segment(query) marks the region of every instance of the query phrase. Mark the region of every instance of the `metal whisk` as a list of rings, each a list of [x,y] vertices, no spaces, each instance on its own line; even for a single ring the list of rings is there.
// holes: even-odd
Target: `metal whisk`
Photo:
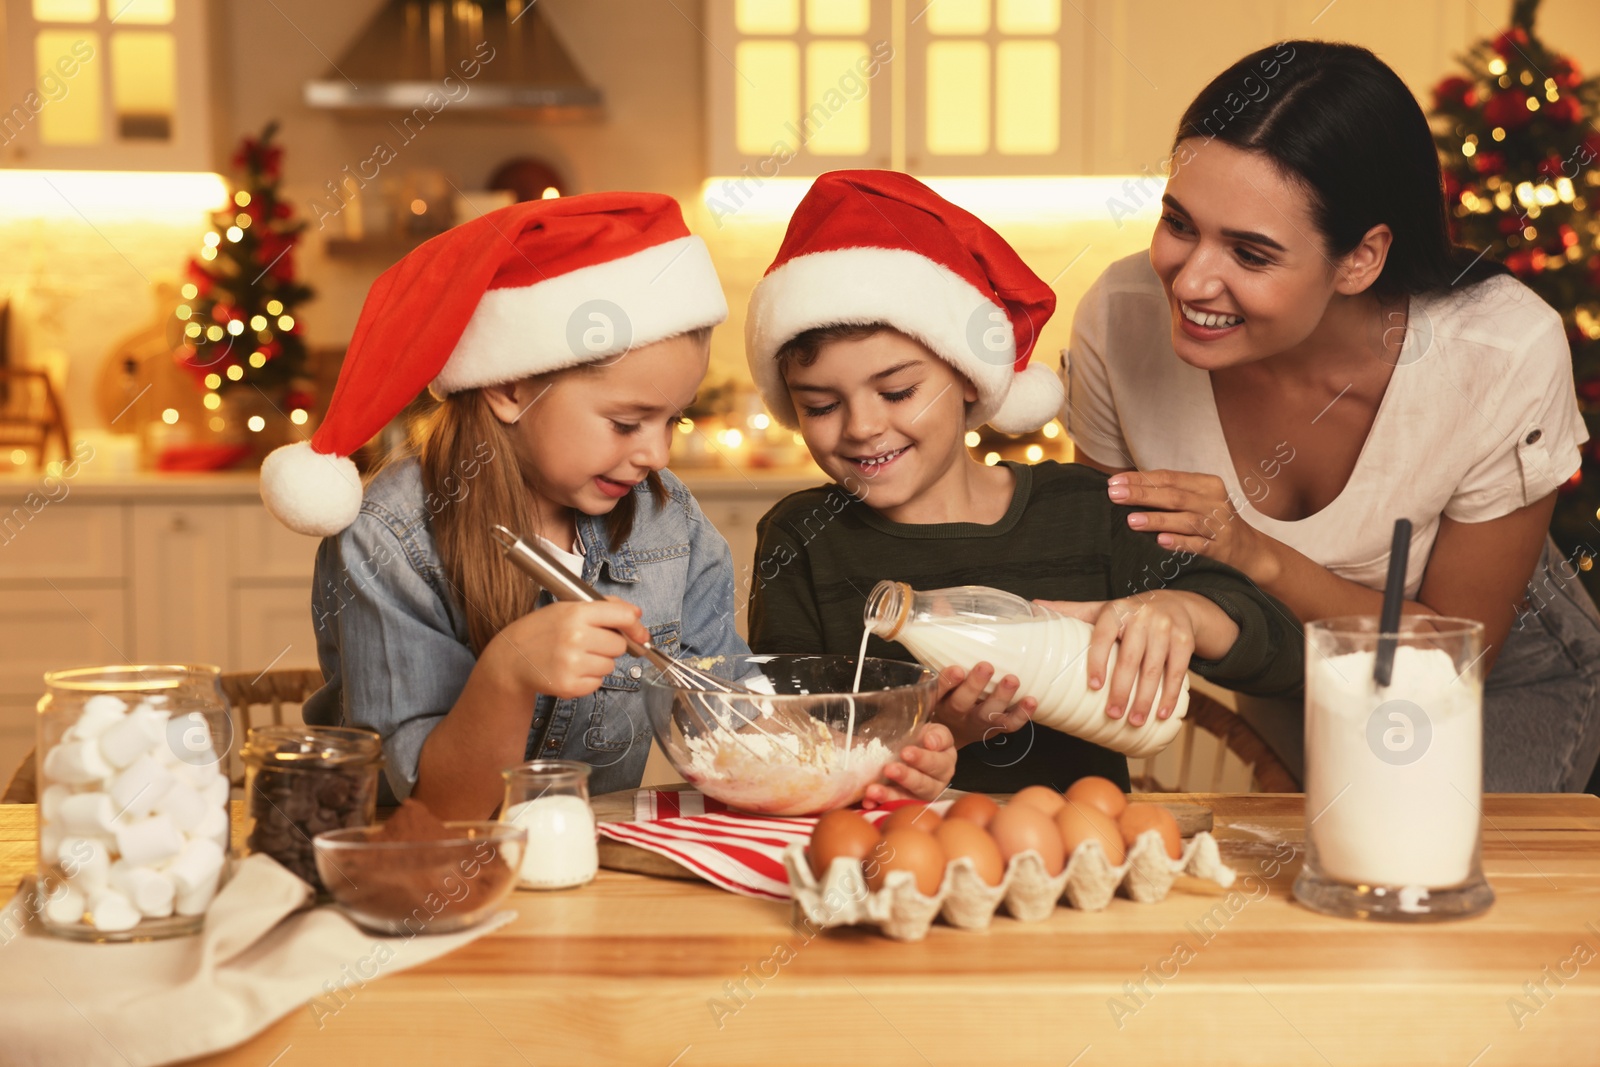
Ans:
[[[695,714],[703,729],[714,730],[721,727],[709,703],[714,700],[725,710],[763,734],[768,733],[758,719],[736,707],[734,701],[722,697],[769,696],[694,667],[646,643],[642,644],[626,638],[629,654],[647,659],[677,686],[690,692],[685,695],[685,705]],[[492,533],[505,549],[507,558],[559,600],[592,602],[604,599],[597,591],[572,573],[543,547],[526,542],[504,525],[492,526]],[[738,733],[730,729],[730,734],[737,740]],[[760,756],[745,745],[752,755]]]

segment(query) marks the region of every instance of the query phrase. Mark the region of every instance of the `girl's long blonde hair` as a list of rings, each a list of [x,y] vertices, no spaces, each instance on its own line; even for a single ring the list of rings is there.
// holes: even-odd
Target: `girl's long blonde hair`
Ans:
[[[411,427],[412,447],[419,456],[429,525],[446,577],[466,615],[471,648],[478,655],[501,629],[535,608],[540,587],[508,561],[489,530],[498,523],[529,537],[537,533],[529,493],[538,482],[537,472],[525,470],[517,455],[512,428],[497,419],[481,389],[469,389],[436,401]],[[638,506],[636,495],[624,496],[605,519],[610,548],[618,548],[631,532]],[[667,491],[659,475],[652,471],[646,479],[653,502],[659,507],[667,501]],[[547,384],[560,375],[599,369],[587,364],[533,379]],[[689,333],[701,344],[709,342],[710,328]]]

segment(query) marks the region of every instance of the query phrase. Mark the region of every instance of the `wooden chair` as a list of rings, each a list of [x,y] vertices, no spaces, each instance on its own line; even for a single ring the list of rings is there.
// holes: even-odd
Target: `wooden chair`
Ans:
[[[235,735],[231,749],[227,756],[229,777],[235,786],[243,785],[243,767],[239,754],[250,728],[257,726],[285,724],[285,709],[292,706],[296,711],[307,698],[325,683],[319,669],[291,669],[260,672],[224,673],[220,681],[231,708]],[[257,710],[265,710],[266,716],[257,721]]]
[[[48,374],[41,370],[0,367],[0,449],[32,448],[37,469],[42,472],[46,467],[50,443],[53,439],[59,444],[63,461],[71,458],[70,436],[64,409]]]
[[[1192,688],[1184,726],[1167,750],[1156,756],[1129,762],[1134,792],[1217,792],[1238,791],[1226,783],[1231,776],[1236,782],[1240,774],[1239,763],[1248,772],[1251,792],[1298,792],[1302,787],[1255,729],[1238,714],[1210,696]],[[1213,747],[1209,777],[1195,768],[1196,749]],[[1176,754],[1176,772],[1171,771],[1172,753]],[[1166,773],[1158,773],[1158,764],[1166,765]]]
[[[296,708],[323,684],[321,671],[314,669],[281,669],[276,671],[225,673],[219,681],[231,707],[234,736],[225,757],[230,780],[236,787],[243,784],[243,768],[239,753],[250,727],[270,724],[284,725],[286,708]],[[37,798],[35,752],[30,752],[17,769],[0,798],[0,803],[35,803]],[[257,711],[263,708],[267,714],[258,721]]]

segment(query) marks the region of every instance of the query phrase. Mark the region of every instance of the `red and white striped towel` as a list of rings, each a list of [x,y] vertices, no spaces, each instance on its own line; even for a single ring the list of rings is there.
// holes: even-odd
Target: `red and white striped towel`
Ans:
[[[599,830],[607,838],[639,847],[673,860],[714,885],[737,894],[771,900],[788,900],[792,896],[781,856],[788,844],[806,845],[817,819],[813,817],[781,817],[753,815],[729,811],[726,806],[697,792],[642,789],[635,796],[635,822],[600,823]],[[863,815],[875,823],[900,803],[893,803]]]

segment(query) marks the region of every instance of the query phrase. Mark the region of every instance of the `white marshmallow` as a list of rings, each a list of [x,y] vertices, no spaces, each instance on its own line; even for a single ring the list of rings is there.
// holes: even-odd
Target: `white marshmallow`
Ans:
[[[206,911],[216,894],[221,874],[220,866],[209,878],[195,886],[192,890],[178,892],[175,901],[175,910],[178,915],[187,916],[201,915]]]
[[[127,704],[119,698],[106,694],[99,694],[86,701],[82,713],[76,722],[66,730],[64,736],[71,741],[97,738],[103,731],[122,719],[127,710]]]
[[[165,715],[147,710],[137,710],[103,732],[99,738],[100,751],[106,762],[119,769],[128,767],[142,755],[152,750],[166,736]]]
[[[180,894],[190,894],[204,887],[208,881],[214,882],[224,863],[224,850],[213,840],[196,838],[187,842],[179,856],[165,867],[165,873],[172,881]]]
[[[214,771],[205,781],[200,788],[200,792],[207,803],[226,810],[231,797],[231,783],[226,774]]]
[[[70,881],[87,896],[91,897],[107,885],[110,862],[109,850],[98,838],[66,837],[59,844],[56,855],[60,868]]]
[[[136,819],[149,814],[173,782],[173,776],[163,763],[147,752],[113,779],[109,792],[119,817],[123,819]]]
[[[165,918],[173,913],[175,898],[175,885],[166,874],[149,868],[132,865],[122,859],[112,864],[109,879],[110,886],[128,898],[142,915],[149,918]]]
[[[229,840],[230,832],[230,821],[228,809],[220,807],[207,807],[203,816],[198,825],[188,833],[188,837],[208,840],[225,847]]]
[[[85,910],[85,897],[82,893],[66,882],[59,884],[49,896],[42,910],[44,916],[48,921],[61,925],[75,924],[81,921]]]
[[[105,834],[113,832],[116,807],[108,794],[101,792],[90,792],[72,795],[62,800],[60,806],[60,820],[65,831],[75,835]]]
[[[140,922],[140,912],[124,895],[114,890],[106,889],[90,898],[90,920],[95,929],[107,932],[119,932],[131,929]]]
[[[102,756],[98,742],[93,739],[61,743],[53,747],[46,755],[42,765],[43,776],[48,780],[70,784],[86,784],[103,780],[111,776],[113,769]]]
[[[57,856],[65,834],[58,826],[46,823],[40,826],[40,853],[42,857],[53,858]]]
[[[176,759],[193,767],[204,767],[215,770],[217,759],[209,724],[200,712],[191,712],[170,718],[166,725],[166,735],[167,747]]]
[[[152,807],[154,814],[166,816],[177,829],[186,833],[193,832],[204,817],[208,806],[201,794],[184,781],[174,780]]]
[[[151,865],[178,854],[184,848],[184,837],[168,818],[160,814],[151,817],[119,826],[116,831],[116,842],[122,857],[132,863],[139,865]]]
[[[46,823],[56,822],[59,818],[61,801],[71,795],[71,791],[66,785],[57,783],[49,786],[40,794],[39,811],[42,820]]]

